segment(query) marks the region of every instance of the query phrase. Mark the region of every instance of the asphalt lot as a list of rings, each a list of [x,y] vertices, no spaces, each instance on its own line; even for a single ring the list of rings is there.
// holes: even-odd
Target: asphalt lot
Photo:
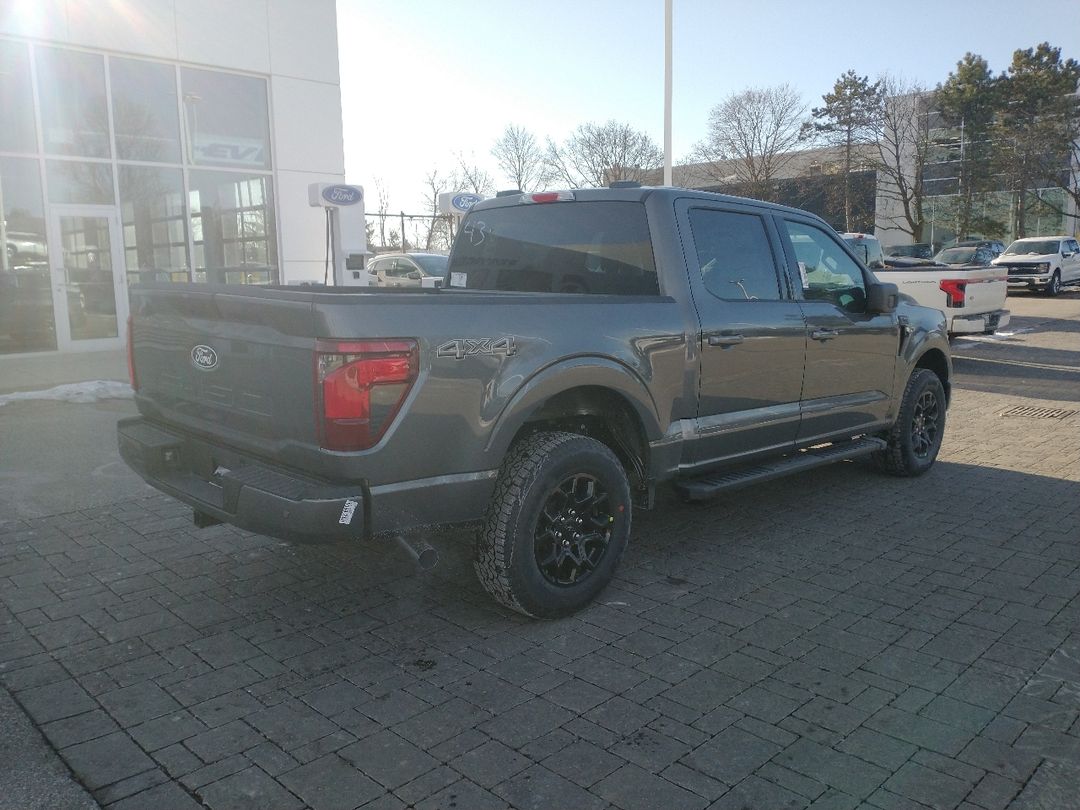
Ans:
[[[393,547],[296,547],[226,527],[194,529],[187,509],[149,490],[117,464],[111,425],[131,404],[12,403],[0,408],[0,681],[80,783],[104,808],[258,808],[736,808],[1080,808],[1080,417],[1037,419],[1001,415],[1017,406],[1080,410],[1080,292],[1058,298],[1011,296],[1012,335],[956,341],[956,385],[943,452],[931,474],[913,481],[885,478],[861,463],[842,464],[689,507],[666,498],[660,509],[639,515],[618,580],[593,607],[570,619],[534,624],[494,607],[471,574],[466,531],[433,537],[444,560],[433,573],[417,574]]]

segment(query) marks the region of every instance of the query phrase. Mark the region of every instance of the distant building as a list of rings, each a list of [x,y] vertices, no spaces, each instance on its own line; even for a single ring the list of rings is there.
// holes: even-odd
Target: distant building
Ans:
[[[768,199],[813,212],[841,231],[845,230],[842,180],[843,154],[841,147],[825,147],[788,153],[774,177]],[[940,244],[968,234],[957,234],[957,203],[961,186],[960,165],[961,134],[957,128],[945,127],[939,115],[929,110],[926,114],[928,148],[921,178],[924,184],[924,241]],[[886,245],[909,243],[913,240],[886,176],[866,166],[877,154],[876,146],[861,146],[851,178],[853,230],[872,232]],[[1080,168],[1063,155],[1060,185],[1038,189],[1039,201],[1025,194],[1025,230],[1028,236],[1077,233],[1076,205],[1062,187],[1069,182],[1075,184]],[[675,186],[753,197],[754,193],[741,181],[735,160],[673,166],[673,182]],[[975,218],[988,226],[981,235],[1010,241],[1016,234],[1020,196],[999,181],[996,186],[975,196]],[[648,182],[658,184],[663,180],[660,170],[650,175]],[[913,169],[913,155],[906,155]]]
[[[836,147],[824,147],[797,151],[782,156],[778,169],[772,177],[769,199],[774,202],[807,210],[820,216],[839,231],[845,231],[842,169],[843,163],[843,150]],[[755,196],[755,191],[742,181],[736,160],[688,164],[673,167],[673,183],[677,186],[740,196]],[[856,168],[851,175],[853,231],[870,231],[874,229],[876,179],[874,171],[863,168]],[[870,148],[862,148],[856,153],[855,166],[864,164],[870,153]],[[663,175],[658,171],[648,179],[650,183],[660,183]]]
[[[0,236],[0,354],[97,349],[123,345],[130,282],[153,280],[266,284],[323,278],[323,212],[308,206],[306,187],[311,182],[339,182],[345,178],[335,0],[140,0],[131,3],[94,0],[18,0],[0,3]]]

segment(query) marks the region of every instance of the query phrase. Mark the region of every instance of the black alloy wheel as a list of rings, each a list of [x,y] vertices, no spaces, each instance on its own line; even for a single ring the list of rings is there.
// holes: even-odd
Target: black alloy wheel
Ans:
[[[611,506],[608,492],[597,478],[586,474],[576,474],[565,478],[549,495],[540,511],[534,536],[534,551],[536,563],[542,575],[551,584],[562,587],[572,586],[584,580],[595,571],[607,551],[615,518],[610,511]]]
[[[939,429],[940,405],[935,391],[926,388],[914,404],[912,415],[911,428],[911,442],[912,450],[916,457],[926,459],[935,443]]]
[[[633,518],[628,472],[611,448],[592,437],[554,430],[527,435],[513,445],[503,463],[482,527],[477,531],[474,564],[480,583],[501,605],[531,617],[554,618],[570,614],[586,606],[610,583],[628,542]]]

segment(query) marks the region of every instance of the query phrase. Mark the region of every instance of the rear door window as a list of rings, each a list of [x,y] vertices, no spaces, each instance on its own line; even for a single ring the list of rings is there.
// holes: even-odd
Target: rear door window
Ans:
[[[764,224],[760,216],[721,210],[690,209],[689,216],[699,268],[704,286],[714,296],[727,300],[777,300],[781,297],[776,266]]]
[[[645,208],[642,203],[625,201],[574,201],[553,203],[525,204],[473,212],[466,216],[456,238],[450,261],[450,288],[526,292],[647,296],[660,294]]]

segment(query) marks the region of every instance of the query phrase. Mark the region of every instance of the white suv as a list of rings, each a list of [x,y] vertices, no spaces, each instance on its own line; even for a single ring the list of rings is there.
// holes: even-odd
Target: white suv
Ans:
[[[1052,237],[1033,237],[1016,240],[997,258],[993,260],[992,265],[1007,268],[1009,287],[1025,287],[1032,290],[1039,289],[1052,296],[1058,295],[1063,285],[1080,285],[1080,246],[1075,238],[1056,236]]]

